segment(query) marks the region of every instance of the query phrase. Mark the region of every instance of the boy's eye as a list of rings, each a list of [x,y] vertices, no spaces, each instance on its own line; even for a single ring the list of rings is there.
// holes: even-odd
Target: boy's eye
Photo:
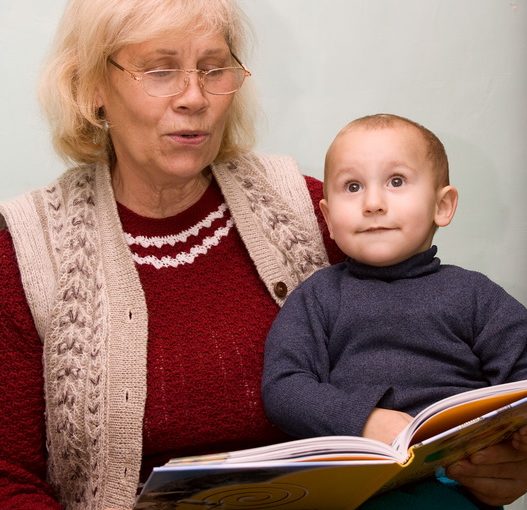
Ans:
[[[349,182],[351,183],[347,183],[346,187],[347,191],[353,193],[357,192],[361,190],[361,184],[356,182]]]
[[[404,180],[402,177],[398,176],[397,176],[390,179],[390,185],[393,187],[399,187],[403,185],[404,184]]]

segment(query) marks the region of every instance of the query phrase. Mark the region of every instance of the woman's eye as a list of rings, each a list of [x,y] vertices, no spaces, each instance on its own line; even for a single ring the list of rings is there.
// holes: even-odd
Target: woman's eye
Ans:
[[[227,66],[217,65],[207,65],[203,66],[200,66],[199,69],[200,70],[204,72],[209,72],[218,69],[220,69]]]
[[[165,78],[171,75],[172,74],[172,70],[166,69],[157,69],[159,70],[154,70],[147,72],[147,75],[152,78],[156,79],[160,79]]]
[[[229,70],[228,70],[221,68],[213,68],[215,69],[211,69],[206,72],[206,78],[210,81],[217,81],[221,80],[229,74]]]
[[[361,184],[356,182],[349,182],[351,183],[347,183],[346,188],[348,192],[355,193],[361,190]]]
[[[404,184],[404,180],[402,177],[398,176],[394,177],[393,176],[390,180],[390,185],[393,187],[399,187],[403,185]]]
[[[214,62],[198,63],[196,67],[201,71],[207,72],[216,69],[221,68],[228,67],[229,64],[227,64],[221,61],[217,61],[219,62]]]

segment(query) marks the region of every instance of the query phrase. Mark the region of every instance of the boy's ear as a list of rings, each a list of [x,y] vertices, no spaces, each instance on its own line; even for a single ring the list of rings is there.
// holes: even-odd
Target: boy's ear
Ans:
[[[334,239],[333,235],[332,226],[329,213],[329,209],[328,204],[326,199],[325,198],[321,200],[320,199],[319,205],[322,212],[329,231],[331,239]]]
[[[457,207],[458,199],[458,192],[456,188],[450,185],[442,188],[437,192],[436,211],[434,220],[436,225],[439,227],[445,227],[452,221]]]

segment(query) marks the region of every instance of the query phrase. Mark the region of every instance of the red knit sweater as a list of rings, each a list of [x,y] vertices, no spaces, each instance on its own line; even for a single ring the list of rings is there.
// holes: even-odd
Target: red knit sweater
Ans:
[[[120,205],[119,213],[145,292],[149,321],[147,396],[143,432],[143,479],[155,465],[162,464],[171,457],[243,448],[279,441],[285,438],[264,416],[260,395],[260,381],[264,341],[269,327],[278,309],[261,280],[235,228],[218,186],[214,181],[195,205],[177,216],[164,219],[152,219],[141,217]],[[0,508],[42,510],[59,509],[45,480],[46,471],[42,349],[23,291],[11,238],[7,231],[0,231],[0,344],[2,365],[0,383]],[[322,197],[322,184],[313,178],[305,177],[332,262],[342,257],[329,238],[317,204]]]

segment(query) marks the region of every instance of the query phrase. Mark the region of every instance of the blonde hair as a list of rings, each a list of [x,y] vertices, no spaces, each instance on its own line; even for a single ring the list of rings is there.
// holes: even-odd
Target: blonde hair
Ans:
[[[339,131],[334,140],[355,127],[362,127],[366,129],[379,129],[392,127],[397,124],[405,124],[417,129],[421,135],[427,147],[427,156],[431,163],[436,174],[436,182],[439,187],[449,186],[449,166],[447,154],[443,144],[437,136],[431,131],[422,125],[407,118],[393,114],[383,113],[379,113],[358,118],[350,122]],[[331,145],[326,154],[326,162],[324,172],[324,195],[327,196],[328,159],[331,149]]]
[[[108,57],[129,44],[140,43],[178,31],[188,34],[221,33],[233,53],[243,60],[250,31],[248,22],[234,0],[70,0],[60,23],[53,48],[42,76],[39,97],[51,127],[53,144],[57,153],[64,159],[78,164],[112,161],[113,150],[110,138],[103,119],[95,102],[96,88],[107,81]],[[254,142],[254,121],[255,103],[250,84],[246,83],[235,95],[231,105],[222,141],[216,161],[230,159],[249,149]]]

